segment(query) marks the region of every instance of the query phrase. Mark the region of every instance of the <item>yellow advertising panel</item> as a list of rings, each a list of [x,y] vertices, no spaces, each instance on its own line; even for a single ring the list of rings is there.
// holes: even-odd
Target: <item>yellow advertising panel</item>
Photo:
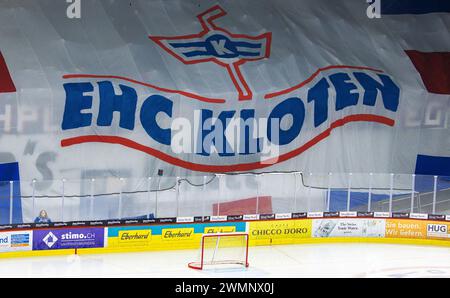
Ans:
[[[450,223],[446,222],[440,222],[420,220],[398,219],[386,219],[386,238],[400,238],[423,239],[446,239],[450,240],[449,232],[450,228]]]
[[[424,221],[403,219],[386,219],[386,231],[385,238],[409,238],[422,239],[426,239],[426,222]]]
[[[116,241],[118,246],[146,246],[150,245],[152,239],[151,230],[149,229],[147,230],[125,230],[119,231],[118,236]]]
[[[175,241],[190,240],[194,238],[194,228],[170,228],[168,229],[162,229],[162,233],[161,238],[164,241]]]
[[[285,220],[271,221],[249,222],[249,228],[250,244],[255,244],[259,245],[268,244],[297,243],[302,239],[311,237],[312,220],[308,219],[302,219],[298,220]]]
[[[234,226],[218,226],[208,227],[208,226],[204,228],[204,232],[205,234],[218,233],[231,233],[236,232],[236,227]]]

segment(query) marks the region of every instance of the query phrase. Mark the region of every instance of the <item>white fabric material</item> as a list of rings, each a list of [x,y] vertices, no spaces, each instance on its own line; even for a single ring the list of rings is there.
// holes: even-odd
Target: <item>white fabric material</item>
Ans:
[[[430,101],[420,76],[403,50],[450,51],[448,32],[450,16],[446,14],[383,16],[381,20],[367,18],[365,1],[354,0],[331,4],[328,0],[301,0],[277,1],[269,0],[223,1],[217,2],[228,14],[213,22],[233,33],[255,36],[268,32],[272,33],[270,58],[247,63],[240,68],[253,94],[252,100],[239,101],[237,92],[226,70],[213,63],[185,65],[158,46],[149,36],[174,36],[196,34],[202,30],[197,15],[216,5],[217,1],[183,1],[179,0],[159,1],[134,0],[128,1],[82,1],[82,19],[67,19],[66,14],[67,2],[52,0],[5,0],[0,2],[0,49],[7,63],[17,89],[16,93],[0,94],[0,162],[19,161],[24,195],[31,195],[31,179],[39,179],[38,191],[48,195],[61,193],[61,178],[73,181],[90,178],[115,177],[136,178],[156,175],[158,169],[164,169],[164,175],[181,177],[204,174],[167,163],[147,154],[117,145],[89,143],[61,148],[61,139],[83,135],[112,135],[125,137],[183,160],[203,164],[224,165],[260,161],[259,154],[226,157],[173,153],[170,147],[156,142],[144,132],[137,113],[134,131],[120,129],[118,115],[109,127],[95,126],[99,102],[97,82],[109,79],[62,79],[63,75],[78,74],[116,75],[170,89],[180,90],[207,97],[227,99],[224,104],[212,104],[118,80],[113,80],[116,93],[120,94],[119,83],[135,88],[139,97],[137,107],[139,111],[145,97],[156,94],[167,96],[174,103],[173,118],[185,117],[191,120],[196,109],[212,109],[216,115],[225,110],[255,109],[257,117],[266,117],[279,102],[293,96],[303,99],[306,107],[306,115],[300,136],[280,150],[284,153],[297,148],[324,130],[333,121],[355,113],[377,114],[396,119],[393,127],[370,122],[350,123],[334,130],[330,136],[303,153],[287,161],[268,167],[263,171],[290,170],[319,173],[337,172],[413,173],[417,154],[421,152],[448,155],[448,118],[449,96],[439,96],[443,121],[438,128],[421,125]],[[317,129],[313,124],[313,104],[307,104],[307,91],[322,77],[336,72],[353,73],[348,69],[325,71],[305,87],[271,100],[264,99],[264,95],[291,87],[307,79],[318,69],[332,65],[364,66],[383,70],[401,89],[398,112],[386,111],[379,97],[374,107],[359,105],[336,112],[333,107],[335,98],[331,96],[327,123]],[[92,126],[74,130],[61,130],[66,97],[63,84],[78,81],[92,82],[95,88],[93,93]],[[90,192],[74,182],[73,187],[65,186],[68,193]],[[159,115],[161,126],[170,128],[170,119]],[[135,190],[142,184],[129,186]]]

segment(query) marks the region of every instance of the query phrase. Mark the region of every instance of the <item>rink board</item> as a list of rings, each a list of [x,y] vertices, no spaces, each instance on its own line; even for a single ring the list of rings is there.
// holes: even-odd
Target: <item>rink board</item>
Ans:
[[[248,232],[249,236],[249,246],[256,246],[292,244],[317,243],[355,242],[408,244],[427,245],[439,245],[450,246],[450,220],[441,221],[407,218],[386,218],[326,217],[310,218],[306,217],[299,219],[278,219],[262,220],[164,224],[77,228],[72,227],[0,232],[0,257],[40,256],[55,255],[101,253],[193,249],[199,248],[202,235],[206,233]],[[70,236],[71,249],[63,245],[63,240]],[[12,244],[12,238],[17,242]]]

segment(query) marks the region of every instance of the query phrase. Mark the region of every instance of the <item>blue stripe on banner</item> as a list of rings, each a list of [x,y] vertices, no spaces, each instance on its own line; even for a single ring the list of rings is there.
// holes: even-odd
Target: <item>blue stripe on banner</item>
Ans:
[[[260,53],[253,52],[239,51],[238,52],[240,56],[242,56],[255,57],[260,55]]]
[[[189,52],[182,53],[187,57],[205,56],[211,56],[211,54],[209,52],[205,51],[193,51]]]
[[[175,43],[170,43],[171,46],[175,48],[181,48],[198,47],[206,47],[206,43],[204,41],[200,41],[198,42],[193,42]]]
[[[389,15],[398,14],[423,14],[441,12],[450,13],[450,0],[376,0],[380,1],[381,9],[381,14]]]
[[[233,42],[233,45],[236,47],[240,47],[253,48],[260,49],[262,45],[261,43],[254,43],[239,41],[235,42]]]
[[[17,162],[13,162],[15,163],[0,164],[0,224],[9,224],[10,218],[10,181],[14,181],[12,186],[13,188],[13,212],[12,223],[22,223],[22,215],[21,200],[20,185],[19,166]]]
[[[429,156],[427,155],[419,155],[417,156],[415,173],[421,175],[431,175],[446,176],[450,176],[450,157]]]

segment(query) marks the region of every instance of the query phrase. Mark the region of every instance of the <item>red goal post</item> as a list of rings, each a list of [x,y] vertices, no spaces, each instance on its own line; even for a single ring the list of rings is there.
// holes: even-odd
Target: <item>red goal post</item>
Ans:
[[[234,264],[241,265],[245,267],[249,267],[248,258],[248,253],[249,237],[248,233],[220,233],[202,234],[200,249],[198,260],[188,264],[188,267],[194,269],[202,270],[205,265],[229,265]]]

